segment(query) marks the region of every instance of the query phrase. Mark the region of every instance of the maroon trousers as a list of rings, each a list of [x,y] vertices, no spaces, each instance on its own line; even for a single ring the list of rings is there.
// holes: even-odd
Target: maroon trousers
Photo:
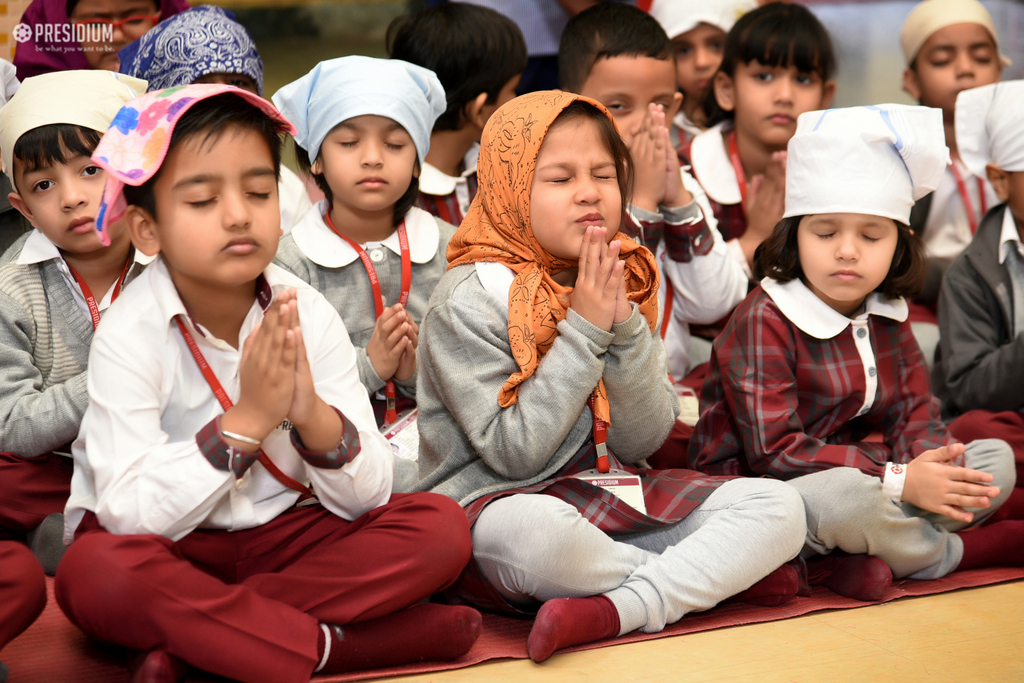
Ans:
[[[998,438],[1007,442],[1014,452],[1017,475],[1016,487],[1024,487],[1024,417],[1020,412],[1014,411],[995,412],[984,410],[972,410],[961,415],[950,423],[949,430],[954,437],[963,443],[969,443],[974,440],[988,438]]]
[[[471,556],[471,540],[466,515],[454,500],[434,493],[394,495],[389,503],[348,523],[320,506],[293,508],[263,526],[241,531],[197,530],[176,542],[160,535],[114,535],[102,529],[91,514],[83,522],[56,573],[56,599],[71,621],[97,640],[146,651],[161,648],[204,671],[247,682],[307,681],[317,663],[318,622],[342,625],[388,615],[410,606],[455,582]]]
[[[47,601],[45,578],[42,568],[32,553],[23,543],[8,540],[0,542],[0,649],[31,625],[43,610]]]
[[[0,529],[22,534],[37,528],[46,516],[55,512],[63,512],[70,493],[70,483],[73,470],[73,462],[71,458],[50,453],[33,458],[26,458],[10,453],[0,452]]]

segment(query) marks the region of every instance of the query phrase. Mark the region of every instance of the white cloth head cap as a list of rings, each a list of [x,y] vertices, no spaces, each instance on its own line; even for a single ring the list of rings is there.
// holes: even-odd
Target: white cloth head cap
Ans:
[[[6,60],[0,59],[0,106],[5,105],[13,96],[20,86],[20,82],[16,76],[16,67],[10,62]]]
[[[1004,171],[1015,172],[1024,171],[1024,86],[1024,81],[1016,80],[998,83],[963,91],[958,95],[955,112],[956,138],[961,159],[973,174],[985,178],[985,166],[991,162]]]
[[[653,0],[649,12],[661,25],[670,38],[675,38],[695,28],[701,23],[710,24],[728,33],[737,20],[747,12],[758,7],[756,0]]]
[[[446,109],[446,97],[443,87],[434,72],[401,60],[379,59],[362,56],[350,56],[320,62],[308,74],[278,90],[272,97],[273,102],[298,131],[294,139],[308,154],[310,164],[314,163],[324,139],[333,128],[344,121],[362,115],[377,115],[390,118],[400,124],[410,135],[415,145],[421,167],[425,159],[434,122]]]
[[[945,144],[941,109],[894,104],[885,105],[808,112],[800,115],[795,136],[789,141],[786,174],[785,217],[830,213],[855,213],[882,216],[907,224],[913,204],[936,188],[949,162],[949,152]]]
[[[29,130],[52,124],[71,124],[105,133],[118,112],[125,103],[146,92],[147,81],[105,70],[72,70],[44,74],[26,79],[9,102],[0,109],[0,150],[4,170],[13,184],[13,150],[18,139]]]
[[[989,13],[978,0],[924,0],[915,6],[907,17],[901,30],[901,43],[905,59],[908,66],[914,61],[925,42],[938,31],[953,24],[968,23],[980,24],[988,30],[998,50],[998,35]],[[1011,61],[999,51],[999,57],[1003,66],[1011,66]]]

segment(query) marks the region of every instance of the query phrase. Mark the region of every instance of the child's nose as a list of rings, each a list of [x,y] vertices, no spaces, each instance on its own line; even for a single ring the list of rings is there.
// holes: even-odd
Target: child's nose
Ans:
[[[225,191],[222,196],[221,200],[221,204],[223,208],[223,222],[225,227],[229,229],[247,228],[251,222],[251,215],[248,205],[244,199],[244,192]]]
[[[794,86],[793,79],[789,77],[783,77],[775,80],[776,85],[775,94],[777,100],[788,102],[792,101],[793,90]]]
[[[383,155],[382,145],[375,142],[370,142],[362,146],[363,154],[362,164],[370,166],[378,166],[382,163]]]
[[[698,69],[708,68],[714,64],[714,56],[711,50],[704,47],[696,47],[694,52],[695,58],[695,64]]]
[[[581,180],[577,188],[576,199],[578,203],[590,204],[599,200],[601,195],[596,182],[592,179],[588,179]]]
[[[858,254],[855,238],[842,238],[839,242],[837,253],[837,258],[844,260],[852,260],[857,258]]]
[[[63,184],[63,191],[61,195],[62,203],[63,207],[68,210],[72,210],[88,203],[88,195],[85,191],[85,189],[75,182],[69,182]]]

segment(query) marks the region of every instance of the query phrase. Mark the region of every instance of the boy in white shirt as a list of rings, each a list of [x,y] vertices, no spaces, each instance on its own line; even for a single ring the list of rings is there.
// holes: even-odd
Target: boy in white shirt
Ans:
[[[158,258],[113,307],[93,342],[89,380],[90,405],[74,448],[75,470],[66,516],[66,541],[73,541],[57,575],[57,600],[71,620],[95,638],[146,652],[133,681],[182,680],[190,666],[240,681],[307,681],[314,672],[329,673],[464,655],[480,632],[480,614],[468,608],[417,603],[456,580],[470,556],[468,521],[456,503],[439,496],[391,496],[394,459],[389,445],[377,431],[367,395],[355,368],[355,353],[340,317],[321,294],[271,264],[281,232],[277,193],[281,133],[295,130],[269,102],[235,87],[220,85],[192,85],[146,94],[123,108],[92,157],[111,174],[97,222],[101,231],[122,213],[137,249]]]

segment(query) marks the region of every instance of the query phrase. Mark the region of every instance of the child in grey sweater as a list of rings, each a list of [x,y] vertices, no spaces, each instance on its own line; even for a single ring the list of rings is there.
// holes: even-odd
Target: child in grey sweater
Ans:
[[[459,500],[472,524],[474,558],[453,591],[456,598],[494,609],[538,614],[527,644],[532,660],[544,661],[557,649],[640,630],[656,632],[692,611],[704,610],[757,584],[747,597],[791,597],[797,589],[795,569],[779,566],[798,554],[806,528],[800,498],[778,482],[705,476],[686,470],[648,470],[640,462],[662,445],[678,411],[657,326],[659,274],[652,254],[618,230],[631,185],[629,155],[606,110],[593,100],[552,90],[523,96],[497,110],[484,132],[479,170],[482,189],[449,246],[450,269],[438,285],[423,323],[419,387],[421,487]]]

